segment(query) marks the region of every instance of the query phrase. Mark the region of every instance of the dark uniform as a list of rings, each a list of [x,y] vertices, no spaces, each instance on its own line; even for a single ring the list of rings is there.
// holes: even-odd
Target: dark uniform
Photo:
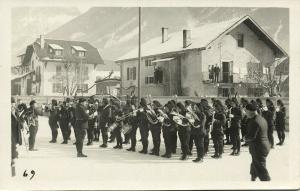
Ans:
[[[189,146],[191,131],[191,127],[188,120],[185,118],[183,119],[182,120],[183,124],[185,124],[185,126],[178,125],[178,134],[181,145],[182,155],[180,159],[182,160],[186,160],[187,159],[187,155],[190,153]],[[177,105],[180,109],[179,114],[183,116],[186,116],[187,111],[185,109],[183,105],[184,104],[178,103]]]
[[[274,146],[274,136],[273,138],[274,124],[275,108],[274,106],[268,106],[268,110],[262,112],[262,116],[266,119],[268,126],[268,136],[271,146],[272,149]]]
[[[11,114],[11,159],[14,159],[18,157],[18,153],[16,147],[17,144],[22,145],[22,136],[21,134],[22,124],[18,116],[18,115],[17,111],[12,111]]]
[[[30,107],[26,112],[27,123],[29,128],[29,151],[36,151],[35,146],[35,141],[38,130],[39,125],[38,122],[38,115],[42,115],[42,112],[39,111],[34,107],[35,101],[31,101],[30,103]]]
[[[143,97],[141,100],[140,107],[144,110],[142,111],[138,111],[137,115],[138,121],[138,125],[140,130],[141,138],[142,143],[143,147],[141,151],[139,151],[140,153],[147,154],[148,152],[148,144],[149,128],[149,124],[148,120],[146,116],[146,110],[148,110],[148,108],[146,100]]]
[[[286,114],[286,108],[283,106],[284,107],[280,107],[279,109],[276,113],[275,125],[279,141],[280,142],[276,144],[278,145],[282,145],[284,143],[285,137],[285,122],[286,118],[285,120]]]
[[[198,112],[195,112],[199,120],[195,120],[195,123],[193,127],[192,128],[191,132],[190,147],[190,151],[192,150],[193,142],[194,141],[196,147],[197,153],[197,158],[192,162],[198,162],[203,161],[204,153],[204,138],[206,134],[205,124],[206,122],[206,118],[205,114],[201,111],[196,111]]]
[[[270,144],[268,138],[268,125],[265,119],[259,115],[256,115],[252,118],[248,119],[248,132],[246,136],[246,139],[249,145],[249,150],[252,157],[251,170],[250,169],[251,179],[254,181],[258,176],[261,181],[269,181],[270,177],[267,169],[266,168],[266,159],[270,150]]]
[[[72,105],[70,105],[70,107],[68,109],[70,120],[69,118],[70,123],[73,128],[74,134],[76,139],[76,131],[75,124],[76,120],[75,111],[75,107]],[[69,136],[70,138],[70,134],[71,134],[70,132]],[[75,142],[74,144],[76,144]]]
[[[153,144],[153,148],[151,153],[150,154],[154,155],[159,156],[160,149],[161,137],[161,130],[162,126],[161,122],[157,122],[156,124],[150,124],[150,129],[152,137]],[[160,115],[159,114],[158,108],[155,108],[154,111],[156,116]]]
[[[204,104],[204,111],[206,118],[205,127],[206,133],[204,137],[204,154],[206,155],[208,153],[209,149],[209,140],[210,128],[212,121],[212,109],[211,107],[207,105],[206,107]]]
[[[108,126],[112,116],[111,106],[108,104],[108,100],[105,98],[103,100],[104,105],[102,107],[101,111],[99,124],[101,131],[103,143],[101,146],[102,147],[107,147],[108,137]]]
[[[126,104],[123,108],[123,111],[124,115],[125,115],[131,112],[132,110],[130,103],[130,102],[131,101],[127,100]],[[131,134],[130,135],[131,131],[127,132],[129,133],[124,134],[124,140],[123,144],[128,144],[130,140]],[[125,118],[127,119],[124,119],[123,123],[125,124],[123,125],[130,125],[129,122],[130,121],[129,118]]]
[[[66,106],[65,102],[64,102],[59,112],[59,123],[62,134],[63,140],[62,144],[66,144],[68,143],[69,133],[69,129],[68,131],[69,127],[70,117],[68,109]]]
[[[241,109],[237,106],[236,106],[231,109],[231,113],[233,116],[233,118],[231,120],[231,135],[233,146],[233,153],[232,151],[231,155],[239,155],[240,151],[241,144],[240,135],[241,122],[242,118],[242,113]]]
[[[57,141],[58,130],[56,130],[60,127],[58,125],[59,117],[59,112],[57,106],[57,105],[53,104],[55,105],[52,105],[50,109],[50,113],[48,122],[51,129],[52,134],[52,138],[50,142],[51,143],[56,143]]]
[[[136,138],[136,134],[138,126],[138,119],[136,115],[134,113],[132,116],[128,118],[128,124],[131,125],[131,129],[129,133],[128,134],[130,135],[131,147],[128,149],[126,150],[130,151],[134,151],[133,152],[135,151],[137,139]],[[132,111],[135,110],[135,106],[132,100],[131,104],[131,108],[130,112],[134,112]]]
[[[113,120],[116,124],[116,128],[114,130],[115,138],[116,136],[117,145],[112,148],[118,149],[122,149],[123,148],[122,146],[123,142],[121,134],[121,132],[123,125],[123,121],[117,121],[117,117],[118,118],[122,116],[122,110],[119,108],[117,107],[114,109]]]
[[[82,153],[83,147],[83,143],[86,135],[86,131],[88,127],[88,120],[89,116],[87,113],[87,108],[82,104],[85,100],[84,99],[80,99],[78,104],[76,105],[75,114],[76,120],[75,124],[76,132],[76,142],[77,156],[80,157],[85,157],[87,156]]]
[[[92,145],[94,138],[94,131],[96,119],[96,116],[94,114],[96,111],[95,107],[92,105],[90,105],[88,109],[89,109],[89,115],[88,126],[87,133],[88,141],[87,145]]]
[[[224,132],[223,130],[225,125],[226,117],[224,112],[222,111],[218,111],[214,116],[215,119],[213,123],[213,126],[211,134],[213,141],[215,150],[215,154],[211,157],[216,158],[220,158],[222,157],[223,149],[223,140]]]
[[[176,125],[172,119],[173,117],[174,116],[170,114],[171,109],[172,111],[172,107],[170,104],[166,104],[165,107],[166,107],[165,110],[167,112],[165,112],[167,116],[164,120],[162,127],[164,141],[165,147],[165,154],[161,156],[167,158],[171,158],[172,154],[172,135],[175,134],[176,134]]]

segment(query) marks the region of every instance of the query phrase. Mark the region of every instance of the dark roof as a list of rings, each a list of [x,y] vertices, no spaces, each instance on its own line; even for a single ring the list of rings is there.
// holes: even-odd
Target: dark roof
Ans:
[[[35,42],[27,47],[26,53],[23,64],[27,64],[31,57],[33,50],[32,52],[32,47],[33,47],[36,53],[39,58],[44,60],[51,59],[56,59],[65,62],[69,62],[78,63],[82,62],[96,65],[100,64],[104,64],[104,62],[99,53],[97,49],[87,42],[75,41],[58,40],[54,39],[45,39],[44,48],[42,49],[40,45],[40,41],[38,38]],[[54,44],[58,45],[63,48],[62,55],[63,56],[56,56],[50,53],[49,50],[49,44]],[[77,55],[72,54],[72,46],[79,46],[85,49],[86,51],[85,56],[82,60],[82,58],[77,56]]]

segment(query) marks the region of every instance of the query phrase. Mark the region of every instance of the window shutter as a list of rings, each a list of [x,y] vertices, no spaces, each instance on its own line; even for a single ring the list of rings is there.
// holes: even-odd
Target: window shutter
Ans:
[[[133,80],[136,80],[136,67],[133,67]]]
[[[127,68],[127,80],[129,80],[129,76],[130,68]]]

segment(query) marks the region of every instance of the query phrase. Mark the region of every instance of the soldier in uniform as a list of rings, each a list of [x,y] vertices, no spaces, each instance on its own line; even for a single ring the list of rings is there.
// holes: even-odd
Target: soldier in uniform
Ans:
[[[63,142],[60,144],[67,144],[68,142],[68,136],[69,132],[68,131],[70,118],[67,106],[65,101],[63,101],[63,103],[60,108],[59,115],[59,123],[61,130],[63,138]]]
[[[172,154],[176,154],[177,146],[177,139],[178,139],[177,135],[177,131],[178,131],[176,127],[174,132],[173,130],[171,133],[171,142]],[[170,100],[169,104],[170,102],[172,109],[171,113],[173,111],[177,112],[177,108],[176,104],[177,104],[175,100]],[[176,126],[178,125],[175,125],[175,122],[174,125]]]
[[[203,104],[197,103],[194,108],[195,108],[195,114],[197,115],[194,126],[192,128],[191,134],[193,137],[197,151],[197,158],[192,161],[194,162],[203,162],[204,152],[204,138],[206,134],[205,124],[206,122],[206,116],[204,112],[204,109],[202,105]],[[192,150],[191,147],[190,150]]]
[[[241,133],[242,137],[241,142],[244,142],[245,143],[241,146],[247,146],[249,145],[245,142],[244,141],[244,139],[247,133],[247,115],[245,114],[245,110],[246,104],[247,106],[249,102],[245,98],[241,98],[241,106],[240,106],[242,113],[241,128]]]
[[[95,115],[96,109],[93,104],[94,104],[92,99],[89,100],[89,104],[88,108],[89,112],[88,115],[89,113],[88,127],[87,132],[88,142],[87,144],[88,146],[93,144],[94,136],[94,129],[96,118],[96,113]]]
[[[69,124],[70,122],[70,124],[73,128],[75,139],[76,137],[76,130],[75,126],[76,118],[75,112],[76,104],[75,102],[70,101],[68,109],[68,111],[70,119]],[[74,142],[73,144],[75,145],[76,143]]]
[[[232,108],[231,111],[231,115],[229,116],[231,119],[231,134],[233,145],[233,152],[230,154],[237,156],[238,154],[239,156],[241,143],[240,138],[240,130],[241,126],[242,112],[238,104],[238,102],[236,98],[232,98],[231,104],[230,104]]]
[[[126,115],[130,113],[131,111],[132,113],[132,108],[131,106],[130,99],[127,99],[126,102],[125,106],[123,107],[123,111],[124,115]],[[124,139],[125,139],[123,143],[124,144],[128,144],[130,139],[130,133],[131,132],[127,133],[124,135]],[[125,124],[123,125],[130,125],[130,117],[129,117],[125,119],[124,119],[123,123]]]
[[[139,126],[143,148],[139,153],[146,154],[148,153],[148,144],[149,128],[149,124],[148,120],[146,116],[146,110],[148,110],[149,109],[147,103],[146,99],[145,98],[141,98],[140,104],[140,108],[144,111],[138,111],[137,115]]]
[[[203,107],[205,116],[206,116],[205,128],[206,132],[204,138],[204,155],[206,155],[208,153],[209,149],[209,141],[210,127],[212,123],[212,117],[213,113],[212,109],[213,110],[211,106],[209,106],[208,101],[205,99],[201,99],[200,103]]]
[[[232,143],[232,129],[230,125],[230,122],[231,118],[229,116],[232,111],[231,112],[232,108],[232,104],[231,106],[232,101],[229,98],[225,100],[225,104],[227,108],[226,116],[227,118],[224,131],[226,139],[226,141],[225,145],[231,145]]]
[[[126,150],[130,151],[135,152],[136,144],[137,140],[136,138],[136,134],[138,126],[138,119],[136,113],[135,111],[131,117],[129,117],[128,122],[130,126],[131,124],[132,128],[129,134],[130,134],[131,146],[131,147]],[[131,99],[130,104],[131,104],[131,108],[130,112],[134,112],[132,111],[136,110],[135,100],[133,99]]]
[[[75,124],[76,132],[76,141],[77,157],[87,157],[87,155],[83,154],[82,149],[83,151],[83,143],[86,135],[86,131],[88,127],[88,119],[89,117],[87,107],[87,103],[86,99],[80,97],[79,102],[76,106],[75,113],[76,120]]]
[[[222,158],[223,148],[223,144],[224,128],[226,120],[226,118],[223,105],[219,102],[215,104],[215,108],[216,112],[214,116],[213,126],[212,129],[211,134],[213,141],[215,150],[215,154],[211,157],[214,158]]]
[[[246,114],[248,118],[248,131],[246,137],[246,141],[248,142],[249,146],[249,151],[251,155],[252,158],[252,162],[250,167],[251,181],[255,181],[258,176],[261,181],[270,181],[270,177],[267,169],[266,168],[266,159],[270,150],[270,144],[268,140],[268,125],[265,119],[260,115],[258,115],[256,106],[252,104],[248,104],[246,107]]]
[[[175,126],[175,124],[173,120],[172,121],[173,114],[172,116],[171,112],[173,108],[171,103],[169,102],[164,106],[163,111],[166,115],[164,116],[164,120],[162,128],[164,141],[165,145],[165,154],[162,155],[162,157],[169,158],[171,158],[172,154],[172,134],[176,133]]]
[[[266,99],[266,107],[262,113],[262,116],[266,119],[268,126],[268,136],[271,146],[271,148],[274,148],[274,136],[273,138],[274,124],[275,108],[273,103],[270,99]]]
[[[275,125],[279,141],[280,142],[276,144],[278,145],[282,145],[284,143],[285,137],[285,125],[286,109],[282,101],[283,100],[279,100],[281,99],[277,100],[277,105],[276,114]]]
[[[52,100],[52,102],[50,110],[50,114],[48,122],[51,129],[52,134],[52,138],[51,141],[48,142],[52,143],[56,143],[57,141],[58,130],[57,129],[59,128],[58,123],[59,117],[59,113],[57,104],[57,100]]]
[[[111,116],[112,118],[112,114],[111,107],[107,98],[103,98],[103,102],[102,100],[103,105],[101,111],[100,119],[99,124],[101,131],[103,143],[100,147],[105,148],[107,147],[108,137],[108,124],[110,121]]]
[[[150,124],[151,127],[150,128],[151,133],[153,142],[153,148],[151,153],[150,154],[150,155],[154,155],[159,156],[160,149],[161,137],[161,122],[158,121],[156,124]],[[155,100],[153,102],[153,109],[155,113],[155,117],[159,115],[159,110],[160,110],[162,106],[159,101]]]
[[[114,130],[114,134],[116,138],[117,144],[117,145],[112,148],[116,149],[120,149],[124,148],[122,146],[122,141],[123,141],[122,139],[121,132],[123,125],[123,121],[118,121],[118,117],[119,119],[123,114],[122,115],[122,110],[120,106],[116,104],[115,103],[114,108],[113,120],[116,124],[116,128]]]
[[[30,107],[26,113],[27,123],[29,127],[29,151],[37,151],[37,149],[35,147],[35,141],[38,129],[39,124],[38,123],[38,115],[42,115],[42,112],[38,110],[37,111],[36,105],[36,101],[34,100],[33,99],[30,103]]]
[[[94,141],[99,142],[100,131],[99,122],[99,115],[98,112],[96,117],[95,115],[96,120],[95,118],[94,133]],[[99,105],[99,101],[97,98],[95,101],[95,107],[96,111],[98,111]]]
[[[189,147],[190,136],[191,132],[191,128],[189,122],[186,118],[183,118],[182,121],[184,125],[185,126],[178,125],[178,134],[180,141],[181,145],[182,155],[180,159],[181,160],[186,160],[188,159]],[[177,103],[178,112],[180,115],[185,116],[186,116],[187,111],[183,104],[180,102]]]

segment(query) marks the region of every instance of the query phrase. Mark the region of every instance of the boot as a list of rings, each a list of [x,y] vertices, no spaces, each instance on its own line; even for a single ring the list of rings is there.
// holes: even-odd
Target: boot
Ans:
[[[180,159],[181,160],[187,160],[188,159],[187,155],[182,155]]]
[[[105,144],[100,145],[101,148],[107,148],[107,145]]]
[[[79,153],[78,152],[77,157],[86,157],[88,156],[83,154],[83,153]]]
[[[203,162],[203,159],[198,157],[197,158],[192,161],[194,162]]]

